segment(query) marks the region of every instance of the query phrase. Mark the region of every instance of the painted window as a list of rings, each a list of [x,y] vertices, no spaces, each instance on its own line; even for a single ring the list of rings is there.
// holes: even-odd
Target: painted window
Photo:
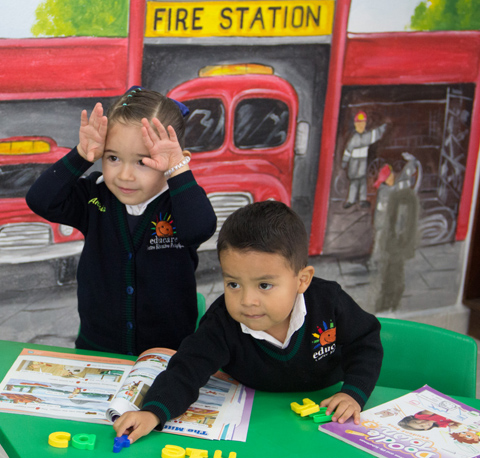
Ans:
[[[185,141],[186,149],[193,153],[200,152],[212,151],[220,148],[223,143],[225,134],[225,109],[222,101],[218,99],[205,98],[203,99],[197,99],[184,102],[191,112],[186,124]]]
[[[2,165],[0,168],[0,198],[23,198],[36,180],[51,164],[17,164],[15,165]]]
[[[235,112],[234,138],[235,146],[241,149],[254,148],[269,148],[279,146],[284,143],[287,137],[288,130],[289,114],[288,106],[284,102],[274,99],[257,98],[242,100],[237,106]]]

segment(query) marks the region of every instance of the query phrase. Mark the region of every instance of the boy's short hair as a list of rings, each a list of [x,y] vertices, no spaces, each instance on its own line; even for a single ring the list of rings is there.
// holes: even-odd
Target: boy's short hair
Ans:
[[[293,210],[283,203],[275,201],[263,201],[247,205],[237,210],[228,217],[220,230],[217,243],[217,254],[219,258],[221,252],[231,248],[241,250],[281,254],[297,274],[308,262],[308,236],[304,225],[301,219]]]

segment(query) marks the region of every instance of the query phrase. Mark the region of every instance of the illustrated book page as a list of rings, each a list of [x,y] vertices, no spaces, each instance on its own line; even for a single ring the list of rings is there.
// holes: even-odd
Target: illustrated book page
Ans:
[[[343,424],[335,422],[320,425],[318,429],[378,457],[401,458],[411,457],[426,458],[471,458],[480,456],[480,412],[425,385],[420,389],[361,413],[360,424],[356,425],[350,420]]]
[[[143,352],[136,361],[106,357],[100,357],[26,349],[22,351],[0,384],[0,411],[97,423],[112,424],[118,416],[127,411],[140,409],[145,395],[157,375],[165,369],[174,351],[162,347]],[[199,399],[182,415],[166,423],[163,432],[213,439],[245,441],[251,412],[254,391],[245,387],[222,372],[217,372],[200,391]]]

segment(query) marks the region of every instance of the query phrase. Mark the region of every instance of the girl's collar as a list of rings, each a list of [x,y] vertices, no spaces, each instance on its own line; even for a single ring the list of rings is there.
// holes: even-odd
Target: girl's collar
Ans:
[[[158,193],[154,196],[145,202],[135,205],[125,205],[128,214],[134,216],[139,216],[143,214],[149,203],[150,203],[163,193],[168,190],[168,182],[163,189]],[[103,174],[97,179],[96,184],[98,184],[104,182]]]

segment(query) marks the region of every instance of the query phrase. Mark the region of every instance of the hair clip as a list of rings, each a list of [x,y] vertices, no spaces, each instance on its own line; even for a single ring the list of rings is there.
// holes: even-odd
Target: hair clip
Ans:
[[[128,106],[127,103],[123,103],[122,107],[123,106]]]
[[[186,106],[182,103],[174,99],[170,98],[179,108],[181,112],[183,117],[186,117],[190,112],[190,111],[187,106]]]
[[[140,90],[145,89],[143,87],[139,86],[131,86],[126,92],[126,93],[131,92],[136,92],[137,90],[142,91]]]

